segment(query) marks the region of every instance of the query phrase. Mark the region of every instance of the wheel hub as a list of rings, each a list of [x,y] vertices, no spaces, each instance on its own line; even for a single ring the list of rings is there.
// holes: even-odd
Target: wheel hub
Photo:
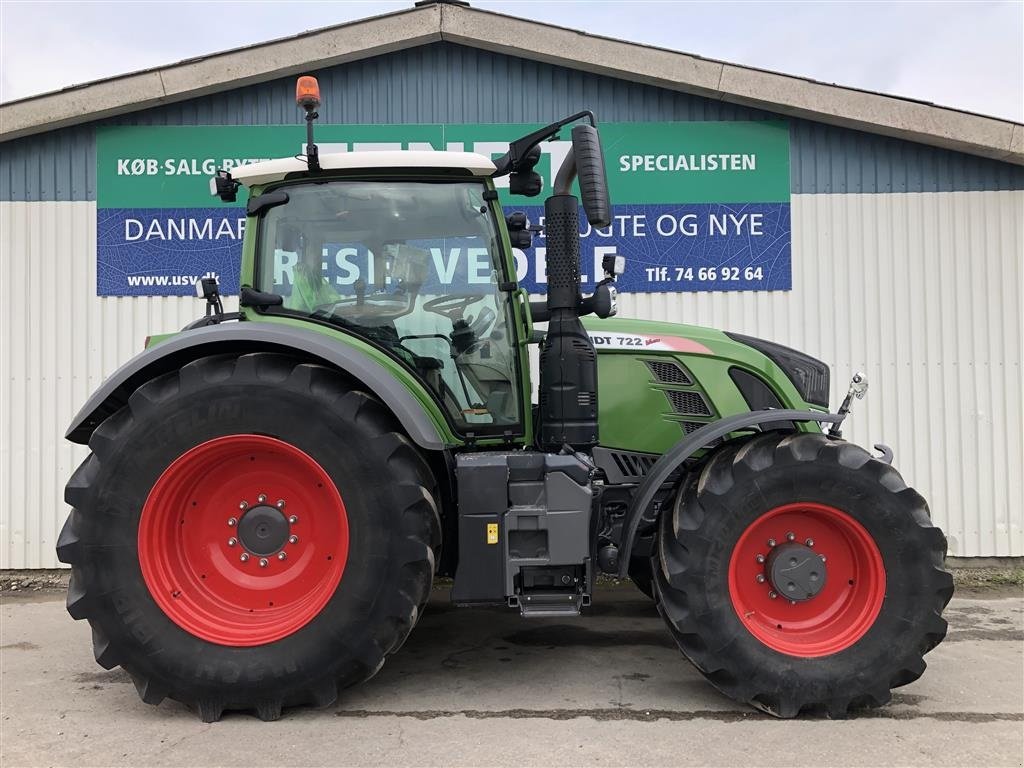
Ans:
[[[260,556],[274,555],[282,550],[288,539],[290,527],[286,516],[277,508],[267,505],[258,505],[247,510],[238,522],[238,538],[245,550]]]
[[[293,445],[271,437],[252,434],[236,434],[214,438],[190,449],[173,461],[152,486],[140,516],[138,539],[139,566],[151,596],[166,616],[183,629],[209,642],[238,647],[262,645],[289,636],[314,619],[329,601],[341,582],[349,549],[348,521],[345,506],[333,480],[313,457]]]
[[[796,543],[786,543],[772,549],[767,559],[766,568],[768,579],[776,593],[791,601],[798,602],[811,599],[821,592],[825,585],[827,573],[825,559],[808,546]]]
[[[866,528],[848,512],[820,502],[796,502],[771,508],[752,520],[736,541],[729,563],[729,595],[738,618],[755,638],[773,650],[803,658],[827,656],[852,646],[871,628],[885,600],[886,573],[879,548]]]

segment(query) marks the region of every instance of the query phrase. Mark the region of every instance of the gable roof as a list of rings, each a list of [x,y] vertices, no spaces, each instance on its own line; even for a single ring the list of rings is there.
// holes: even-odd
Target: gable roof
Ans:
[[[753,107],[772,112],[1024,165],[1024,124],[899,97],[835,85],[610,38],[446,2],[438,2],[253,45],[89,83],[0,105],[0,142],[218,92],[428,44],[443,41]]]

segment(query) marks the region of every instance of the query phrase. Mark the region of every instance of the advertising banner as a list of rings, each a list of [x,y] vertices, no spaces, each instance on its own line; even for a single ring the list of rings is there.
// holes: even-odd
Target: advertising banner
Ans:
[[[617,280],[620,292],[787,290],[791,288],[789,133],[785,121],[740,122],[602,123],[600,127],[613,207],[612,225],[593,230],[581,215],[583,289],[601,278],[599,267],[603,256],[614,253],[626,257],[626,272]],[[209,179],[217,170],[304,152],[304,128],[297,126],[114,126],[97,129],[97,271],[99,295],[191,295],[200,276],[217,275],[225,294],[237,293],[241,244],[245,229],[244,190],[234,205],[209,196]],[[540,126],[527,124],[439,125],[322,125],[316,127],[320,152],[423,149],[471,151],[495,158],[507,149],[508,142]],[[533,223],[543,224],[543,199],[550,194],[554,173],[570,148],[570,141],[543,142],[538,170],[546,187],[536,199],[508,195],[506,178],[495,180],[506,212],[525,211]],[[518,280],[531,292],[545,292],[545,237],[538,235],[532,248],[515,253]],[[434,258],[438,281],[467,272],[447,262],[471,256],[448,248],[444,259]]]

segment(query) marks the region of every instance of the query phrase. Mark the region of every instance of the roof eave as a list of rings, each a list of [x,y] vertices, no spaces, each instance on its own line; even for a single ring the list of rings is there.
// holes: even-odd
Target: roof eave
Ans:
[[[441,14],[438,5],[406,10],[300,34],[295,36],[103,80],[0,105],[0,142],[73,125],[84,123],[246,86],[440,41]]]
[[[405,10],[77,87],[0,106],[0,142],[58,128],[96,120],[444,40],[463,45],[753,107],[777,113],[1024,165],[1024,124],[910,100],[707,59],[670,50],[612,39],[505,15],[446,3]]]
[[[708,59],[684,53],[612,39],[498,14],[445,6],[442,17],[442,38],[450,42],[578,69],[796,117],[889,136],[1024,165],[1024,124],[921,102]]]

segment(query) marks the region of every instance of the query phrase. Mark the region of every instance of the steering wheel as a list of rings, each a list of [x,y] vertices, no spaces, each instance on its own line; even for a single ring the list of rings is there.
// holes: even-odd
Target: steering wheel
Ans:
[[[484,299],[485,295],[450,295],[438,297],[427,301],[423,304],[423,309],[439,314],[453,321],[461,319],[465,310],[473,304]]]

